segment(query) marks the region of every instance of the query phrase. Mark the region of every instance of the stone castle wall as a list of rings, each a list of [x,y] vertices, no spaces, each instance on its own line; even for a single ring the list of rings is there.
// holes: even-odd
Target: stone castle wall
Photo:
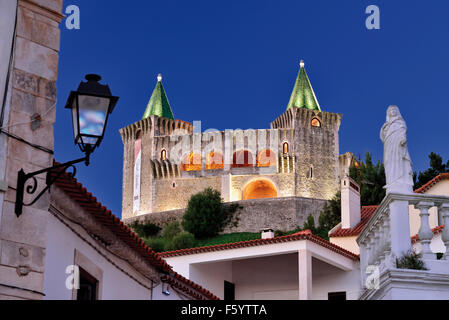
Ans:
[[[125,147],[123,189],[123,219],[128,219],[137,214],[144,214],[184,208],[192,195],[210,187],[220,191],[225,202],[229,202],[242,200],[245,186],[254,180],[261,179],[269,180],[276,188],[278,198],[297,197],[331,200],[339,189],[340,170],[338,133],[341,120],[341,114],[293,108],[285,112],[271,124],[271,129],[251,130],[235,130],[195,133],[192,125],[185,122],[165,119],[154,116],[140,121],[121,130],[121,134]],[[140,129],[142,133],[142,163],[140,193],[141,197],[139,213],[133,213],[134,179],[134,144]],[[247,150],[252,156],[252,167],[232,167],[234,151]],[[222,153],[224,164],[222,169],[206,170],[205,166],[207,155],[212,151]],[[268,168],[258,167],[257,160],[258,153],[269,149],[275,154],[276,163]],[[199,168],[195,167],[194,171],[183,171],[183,163],[186,155],[199,154],[202,161]],[[318,121],[319,126],[312,125],[313,121]],[[284,150],[284,143],[289,147]]]
[[[294,229],[298,226],[302,227],[310,213],[314,218],[317,225],[318,218],[327,200],[295,197],[286,197],[284,198],[245,200],[230,203],[239,203],[243,208],[236,211],[237,223],[235,227],[232,223],[224,229],[222,233],[245,232],[259,232],[266,228],[271,228],[277,230],[289,231]],[[180,209],[176,210],[172,210],[147,214],[136,217],[125,219],[124,223],[129,224],[135,221],[150,222],[162,227],[168,222],[177,221],[181,222],[185,209]]]
[[[153,197],[152,212],[157,212],[185,208],[192,194],[198,193],[209,187],[210,187],[221,192],[222,181],[220,176],[214,176],[216,177],[196,178],[177,179],[169,180],[170,179],[162,180],[153,180],[151,188],[153,191]],[[147,182],[142,182],[145,187]]]

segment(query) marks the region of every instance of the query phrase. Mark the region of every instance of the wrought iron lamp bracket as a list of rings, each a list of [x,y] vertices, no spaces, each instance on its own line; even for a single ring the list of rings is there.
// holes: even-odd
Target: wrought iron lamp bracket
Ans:
[[[36,203],[45,192],[50,192],[50,188],[62,174],[71,168],[72,172],[68,174],[73,178],[76,174],[76,168],[74,165],[78,163],[85,162],[87,167],[90,163],[90,157],[91,151],[86,151],[86,157],[68,162],[30,173],[26,174],[22,168],[18,173],[16,195],[15,212],[17,217],[20,217],[23,211],[23,206],[31,206]],[[46,172],[46,187],[29,203],[24,203],[24,192],[31,195],[37,191],[38,185],[37,176]],[[31,179],[32,183],[25,187],[26,183]]]

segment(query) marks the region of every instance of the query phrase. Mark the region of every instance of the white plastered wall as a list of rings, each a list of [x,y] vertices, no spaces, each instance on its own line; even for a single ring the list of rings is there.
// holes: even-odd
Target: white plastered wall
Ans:
[[[44,291],[46,300],[72,300],[72,290],[67,289],[65,284],[66,280],[69,275],[65,273],[67,266],[74,264],[75,258],[75,249],[81,253],[102,271],[102,280],[100,284],[101,300],[147,300],[151,299],[151,291],[140,284],[118,269],[101,255],[91,246],[84,241],[63,224],[53,215],[49,214],[48,225],[48,237],[46,253],[46,266],[44,276]],[[112,260],[119,259],[111,254],[107,257]]]

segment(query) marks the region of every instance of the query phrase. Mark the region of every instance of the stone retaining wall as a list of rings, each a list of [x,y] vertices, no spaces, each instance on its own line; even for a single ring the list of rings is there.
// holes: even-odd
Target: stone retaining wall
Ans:
[[[295,197],[286,197],[284,198],[245,200],[231,203],[237,203],[244,207],[236,212],[237,224],[235,227],[232,223],[226,227],[222,233],[245,232],[258,232],[265,228],[269,228],[286,231],[295,229],[298,225],[302,227],[309,214],[314,216],[316,224],[318,224],[318,218],[327,200],[318,199]],[[177,221],[181,222],[185,209],[174,210],[154,213],[152,213],[123,220],[127,225],[135,221],[150,222],[162,227],[166,222]]]

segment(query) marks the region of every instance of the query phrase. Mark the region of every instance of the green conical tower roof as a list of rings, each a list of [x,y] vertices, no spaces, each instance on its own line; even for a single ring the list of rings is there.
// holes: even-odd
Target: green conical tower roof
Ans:
[[[299,73],[296,82],[288,105],[287,110],[293,107],[300,108],[306,108],[312,110],[316,110],[321,111],[321,109],[310,82],[304,67],[304,62],[301,60]]]
[[[146,110],[142,119],[145,119],[153,115],[174,120],[174,116],[168,100],[164,89],[162,83],[162,75],[159,74],[157,83],[146,109]]]

